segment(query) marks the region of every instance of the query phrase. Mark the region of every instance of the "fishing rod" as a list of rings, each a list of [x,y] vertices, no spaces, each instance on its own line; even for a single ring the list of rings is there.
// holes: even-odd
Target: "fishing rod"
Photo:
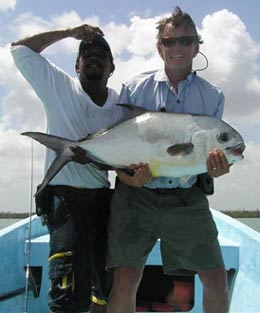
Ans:
[[[28,313],[28,304],[29,288],[30,268],[30,262],[31,242],[32,222],[32,213],[33,185],[33,168],[34,170],[33,161],[34,158],[33,153],[33,140],[31,140],[31,144],[30,163],[30,172],[29,193],[29,214],[28,233],[28,237],[26,241],[25,249],[26,263],[26,278],[25,289],[24,308],[24,312],[22,313]]]

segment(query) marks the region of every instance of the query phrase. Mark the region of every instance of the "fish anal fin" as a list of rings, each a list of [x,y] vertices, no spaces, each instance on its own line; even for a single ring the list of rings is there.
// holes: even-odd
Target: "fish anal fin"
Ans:
[[[179,144],[176,144],[171,146],[167,148],[167,153],[172,156],[177,156],[186,155],[190,154],[193,150],[194,147],[192,143],[183,143]]]

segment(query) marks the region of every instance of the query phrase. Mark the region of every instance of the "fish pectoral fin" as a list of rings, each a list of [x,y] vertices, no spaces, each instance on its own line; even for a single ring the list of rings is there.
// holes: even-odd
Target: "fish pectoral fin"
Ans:
[[[193,150],[194,147],[192,143],[182,143],[180,144],[176,144],[167,148],[167,153],[172,156],[177,156],[186,155],[190,154]]]

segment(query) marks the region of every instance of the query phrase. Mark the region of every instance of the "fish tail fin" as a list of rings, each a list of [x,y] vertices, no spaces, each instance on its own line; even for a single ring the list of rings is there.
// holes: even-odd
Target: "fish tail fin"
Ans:
[[[64,138],[52,135],[42,133],[38,132],[25,132],[20,135],[23,135],[32,138],[42,144],[56,152],[56,157],[48,169],[46,174],[40,186],[35,195],[35,196],[42,192],[43,190],[64,165],[71,161],[75,153],[73,151],[72,147],[75,146],[75,142]]]
[[[51,164],[47,171],[47,172],[35,195],[36,196],[41,193],[48,184],[52,179],[58,173],[62,167],[72,160],[61,154],[62,155],[57,155],[57,156]]]
[[[20,134],[29,137],[30,137],[35,140],[49,148],[54,151],[58,154],[62,153],[66,148],[76,142],[64,138],[53,135],[43,133],[39,132],[25,132]]]

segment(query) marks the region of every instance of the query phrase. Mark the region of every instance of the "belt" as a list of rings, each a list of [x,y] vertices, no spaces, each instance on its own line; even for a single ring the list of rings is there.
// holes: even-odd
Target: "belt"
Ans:
[[[65,194],[68,192],[72,191],[80,193],[86,193],[90,194],[94,196],[97,195],[104,194],[113,190],[105,187],[99,188],[94,188],[92,189],[84,187],[85,188],[72,186],[66,185],[53,185],[52,188],[53,192],[59,194],[59,193],[64,194]]]
[[[155,193],[162,195],[164,194],[165,195],[169,194],[178,193],[184,189],[182,188],[145,188],[149,190],[150,190]]]
[[[144,187],[144,188],[149,190],[160,195],[175,194],[179,194],[183,192],[187,191],[193,188],[193,186],[189,188],[150,188]]]

